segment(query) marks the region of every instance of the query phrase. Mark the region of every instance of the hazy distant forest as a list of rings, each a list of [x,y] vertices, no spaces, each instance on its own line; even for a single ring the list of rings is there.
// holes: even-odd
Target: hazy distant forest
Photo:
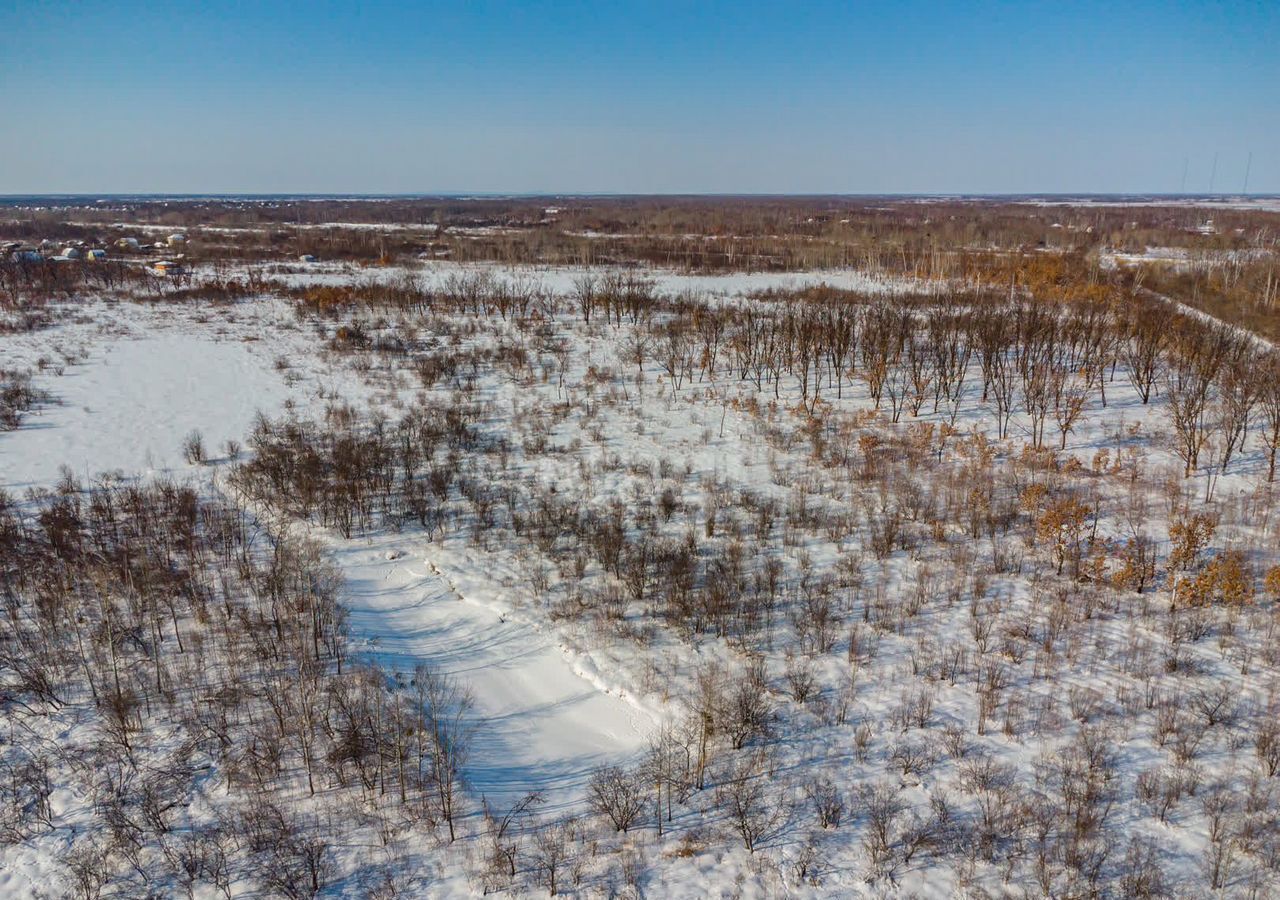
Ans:
[[[707,271],[783,271],[846,266],[918,277],[1017,282],[1037,277],[1023,270],[1036,253],[1086,279],[1104,251],[1141,254],[1148,247],[1175,248],[1188,264],[1170,267],[1167,260],[1132,260],[1125,266],[1132,284],[1177,294],[1180,300],[1273,336],[1280,283],[1275,257],[1277,211],[1189,205],[1048,205],[991,201],[853,201],[837,198],[693,198],[531,199],[250,202],[192,201],[99,203],[69,211],[56,207],[15,209],[6,236],[56,240],[101,238],[119,224],[195,229],[189,253],[197,259],[292,259],[302,254],[369,264],[423,256],[458,261],[583,265],[649,265]],[[342,228],[338,223],[385,228]]]

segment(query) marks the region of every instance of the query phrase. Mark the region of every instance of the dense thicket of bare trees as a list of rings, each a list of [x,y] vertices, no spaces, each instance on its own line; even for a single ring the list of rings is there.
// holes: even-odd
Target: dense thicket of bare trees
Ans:
[[[28,412],[51,399],[48,393],[33,386],[30,372],[0,368],[0,432],[17,429]]]
[[[271,538],[233,506],[198,498],[192,489],[172,484],[79,486],[69,480],[27,505],[0,495],[0,588],[6,624],[0,643],[0,696],[8,729],[0,760],[5,779],[0,823],[9,842],[54,826],[49,797],[53,783],[92,795],[92,817],[67,862],[81,896],[96,896],[103,883],[139,896],[203,882],[229,894],[232,881],[260,881],[283,896],[315,896],[334,872],[326,829],[297,812],[296,796],[350,797],[431,828],[439,824],[450,834],[465,802],[462,786],[469,736],[466,693],[450,679],[423,666],[397,688],[384,672],[349,660],[337,575],[312,546]],[[196,799],[216,795],[217,824],[191,821],[185,810]],[[78,720],[72,739],[52,735]]]
[[[1083,461],[1060,453],[1089,418],[1111,408],[1126,381],[1139,404],[1167,403],[1171,419],[1160,446],[1181,457],[1183,476],[1228,471],[1255,436],[1272,447],[1269,385],[1243,376],[1274,364],[1267,352],[1227,327],[1162,316],[1163,309],[1136,295],[1120,306],[1093,298],[1048,302],[1019,294],[868,298],[823,289],[763,296],[737,306],[658,294],[649,285],[586,278],[565,307],[547,298],[539,314],[507,319],[483,282],[404,294],[411,302],[352,297],[327,312],[338,320],[393,309],[509,322],[528,339],[521,354],[481,359],[473,349],[449,351],[521,383],[554,381],[564,408],[517,402],[509,428],[498,433],[477,414],[469,443],[452,458],[453,479],[434,498],[443,520],[484,546],[520,546],[552,565],[530,583],[556,616],[595,622],[605,634],[646,643],[657,626],[691,644],[723,639],[742,662],[731,674],[709,666],[694,677],[684,714],[656,735],[639,766],[601,768],[590,781],[587,799],[608,832],[678,831],[682,810],[703,803],[751,854],[808,814],[822,832],[855,828],[871,879],[944,860],[996,867],[1040,894],[1159,896],[1165,882],[1161,858],[1115,814],[1134,797],[1162,815],[1188,800],[1206,744],[1247,746],[1263,772],[1272,756],[1264,708],[1206,677],[1208,639],[1235,641],[1241,616],[1258,626],[1267,614],[1253,605],[1269,555],[1214,544],[1219,519],[1201,511],[1185,480],[1157,486],[1140,454],[1118,445]],[[812,465],[801,485],[777,478],[782,494],[704,475],[695,484],[671,462],[601,457],[577,464],[578,491],[513,463],[561,453],[548,434],[577,408],[589,433],[604,407],[624,407],[646,373],[671,405],[735,384],[734,409],[755,419],[763,443],[780,456],[803,447]],[[838,767],[781,791],[773,783],[780,715],[849,731],[858,763],[879,759],[890,778],[842,783]],[[545,889],[562,892],[589,844],[581,823],[551,823],[521,843],[499,826],[487,883],[511,885],[522,853]],[[1209,885],[1231,882],[1245,853],[1254,878],[1268,868],[1279,832],[1273,816],[1242,821],[1239,808],[1214,801],[1199,813],[1218,823],[1204,861]],[[853,719],[860,673],[873,671],[881,643],[907,642],[915,684],[888,718]],[[544,314],[615,332],[623,373],[599,366],[565,379],[564,344],[548,338]],[[1122,665],[1134,685],[1116,695],[1073,683],[1057,701],[1034,689],[1058,666],[1083,666]],[[1170,767],[1135,773],[1119,764],[1117,748],[1134,728],[1150,728],[1171,756]],[[1016,743],[1033,734],[1055,748],[1033,767],[1019,767],[975,746],[998,736]],[[393,453],[380,483],[392,493],[366,528],[403,518],[395,495],[412,492]],[[952,760],[959,792],[920,803],[908,789]],[[973,720],[942,723],[938,691],[964,690]],[[1231,508],[1238,541],[1269,520],[1262,505]],[[442,369],[433,387],[467,398],[468,363]],[[1252,634],[1230,653],[1246,666],[1276,662]],[[807,880],[821,877],[820,834],[795,861]],[[860,392],[881,419],[843,417],[840,400]],[[837,562],[815,566],[800,548],[815,542],[842,548]],[[597,481],[626,474],[630,489],[585,503]],[[362,419],[350,425],[365,441],[406,427]],[[961,421],[976,414],[995,419],[1003,447]],[[843,688],[816,674],[834,656],[852,673]],[[1009,578],[1029,585],[1026,605],[991,587]],[[953,609],[965,612],[954,635],[928,625]],[[318,443],[347,439],[347,426],[312,433]],[[1174,683],[1195,699],[1183,713],[1169,697]],[[1169,504],[1168,545],[1151,503]],[[1104,662],[1085,647],[1106,645],[1124,658]],[[761,661],[785,646],[785,666],[768,671]],[[1134,630],[1129,643],[1102,637],[1118,626]],[[1161,589],[1173,603],[1163,607],[1139,599]],[[1238,786],[1250,777],[1248,763],[1227,777]],[[420,479],[439,452],[415,465]]]

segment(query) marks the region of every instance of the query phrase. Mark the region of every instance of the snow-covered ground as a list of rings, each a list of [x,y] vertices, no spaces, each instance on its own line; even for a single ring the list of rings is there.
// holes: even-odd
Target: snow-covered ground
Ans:
[[[1086,207],[1091,206],[1114,207],[1153,207],[1176,208],[1187,207],[1249,211],[1280,211],[1280,198],[1273,196],[1243,196],[1209,195],[1198,196],[1180,196],[1123,197],[1117,198],[1083,196],[1079,197],[1047,198],[1036,198],[1020,200],[1015,202],[1038,206],[1059,206]]]
[[[447,261],[429,261],[410,269],[399,267],[366,267],[340,263],[320,263],[302,267],[260,263],[256,268],[294,285],[338,285],[366,279],[389,282],[411,276],[427,288],[441,288],[449,279],[479,274],[563,296],[571,293],[579,279],[588,274],[600,278],[613,274],[631,275],[651,280],[658,291],[673,295],[688,292],[707,298],[738,298],[754,292],[771,290],[786,291],[821,285],[864,293],[889,295],[937,291],[939,284],[899,277],[877,275],[854,269],[838,269],[801,272],[737,272],[718,274],[691,273],[665,269],[611,269],[603,267],[512,265],[488,263],[459,263]]]
[[[257,415],[318,414],[333,397],[365,400],[372,391],[354,372],[316,364],[317,340],[297,326],[288,307],[278,301],[266,300],[213,310],[133,304],[90,304],[77,310],[74,321],[7,340],[7,361],[38,370],[34,383],[53,399],[29,416],[18,430],[0,433],[0,487],[16,495],[29,488],[53,487],[64,466],[85,484],[104,474],[134,476],[167,475],[208,485],[209,470],[185,462],[181,444],[192,431],[202,432],[210,459],[222,459],[227,439],[245,443]],[[654,726],[654,714],[638,707],[560,644],[554,631],[518,615],[504,616],[503,590],[519,592],[514,573],[501,582],[489,575],[492,564],[412,537],[393,535],[370,541],[329,537],[333,557],[343,571],[357,646],[392,671],[409,675],[416,664],[429,662],[465,681],[476,697],[475,720],[483,737],[471,771],[477,790],[506,802],[539,790],[554,807],[580,800],[585,777],[598,765],[631,759]]]
[[[53,402],[44,406],[17,431],[0,434],[0,483],[11,490],[51,484],[63,464],[86,483],[103,471],[150,475],[182,466],[181,442],[190,433],[200,429],[215,457],[228,439],[242,441],[259,409],[275,414],[294,393],[267,360],[244,344],[171,330],[144,328],[138,333],[93,342],[85,347],[85,356],[58,375],[43,375],[36,383],[53,394]]]
[[[411,676],[415,665],[427,662],[469,686],[474,698],[477,742],[468,774],[474,791],[505,808],[534,790],[544,795],[544,809],[562,811],[580,806],[587,778],[597,766],[633,762],[656,723],[654,715],[596,673],[590,662],[575,655],[546,623],[512,609],[512,599],[526,592],[515,572],[496,578],[493,561],[472,551],[430,544],[418,536],[391,535],[370,540],[332,541],[328,545],[346,580],[345,598],[358,648],[391,671]]]
[[[1272,255],[1271,251],[1260,249],[1222,251],[1173,247],[1148,247],[1141,252],[1127,252],[1115,250],[1103,250],[1098,259],[1104,268],[1113,268],[1118,264],[1142,264],[1153,263],[1167,265],[1180,269],[1186,269],[1223,267],[1267,259]]]
[[[476,746],[467,766],[471,792],[504,807],[531,790],[545,794],[544,814],[587,818],[583,789],[598,765],[635,765],[657,728],[689,710],[711,661],[738,683],[754,658],[776,713],[766,779],[786,819],[761,854],[743,850],[709,788],[681,804],[665,842],[647,832],[633,840],[647,860],[649,896],[1000,896],[1004,867],[1031,866],[1033,810],[1061,804],[1051,773],[1095,724],[1115,758],[1111,834],[1150,839],[1171,882],[1201,887],[1207,816],[1188,798],[1168,822],[1152,820],[1134,786],[1138,773],[1166,765],[1170,751],[1154,736],[1160,700],[1187,714],[1195,692],[1226,684],[1247,715],[1265,714],[1277,684],[1266,648],[1268,607],[1235,614],[1214,640],[1190,641],[1170,668],[1166,597],[1054,580],[1051,566],[1023,564],[1044,548],[1006,533],[931,519],[948,494],[980,499],[980,479],[995,471],[1017,486],[1082,486],[1101,510],[1097,535],[1121,545],[1136,520],[1166,553],[1172,510],[1197,508],[1212,479],[1225,521],[1215,548],[1274,539],[1261,446],[1254,437],[1225,474],[1180,479],[1162,399],[1144,405],[1119,368],[1103,405],[1093,390],[1055,465],[1027,452],[1030,418],[1019,410],[1001,441],[972,362],[965,402],[955,418],[929,405],[891,426],[860,379],[822,388],[824,428],[798,412],[795,377],[782,378],[778,396],[726,371],[673,383],[652,358],[637,368],[626,351],[633,327],[585,326],[566,313],[554,325],[568,348],[558,371],[552,347],[507,321],[417,322],[451,350],[524,350],[528,368],[504,369],[506,357],[475,367],[469,389],[486,410],[483,426],[509,439],[509,458],[487,476],[495,486],[550,493],[580,511],[625,506],[629,522],[650,519],[654,538],[695,542],[704,558],[737,545],[753,574],[767,557],[782,566],[782,610],[766,641],[747,649],[710,632],[683,636],[660,623],[653,596],[610,632],[585,618],[552,615],[574,586],[594,590],[614,580],[585,556],[576,576],[559,570],[511,526],[493,547],[458,531],[431,539],[411,526],[347,538],[304,521],[285,524],[316,539],[344,576],[343,597],[356,650],[402,679],[426,662],[467,684],[475,698]],[[64,462],[78,475],[168,472],[216,492],[228,465],[189,466],[179,452],[185,434],[200,428],[215,461],[227,439],[245,440],[257,412],[316,418],[339,396],[392,417],[428,396],[453,399],[447,383],[419,392],[397,358],[323,351],[337,321],[303,321],[282,301],[262,299],[225,306],[88,304],[61,326],[6,339],[6,348],[56,400],[0,439],[0,483],[12,492],[55,481]],[[864,786],[889,789],[914,816],[944,807],[964,816],[989,815],[1018,836],[1006,859],[906,859],[891,876],[875,875],[866,864]],[[935,536],[873,559],[866,526],[889,501],[906,504],[911,486],[878,479],[858,440],[896,439],[894,455],[937,455],[937,466],[912,463],[932,492],[900,527]],[[704,276],[648,272],[663,292],[694,291],[719,303],[745,303],[748,292],[824,283],[887,297],[923,286],[846,272]],[[354,279],[414,277],[437,285],[454,275],[481,271],[563,295],[586,270],[438,264],[414,269],[361,269],[323,264],[282,275],[292,284],[342,284]],[[1253,755],[1245,730],[1232,725],[1213,733],[1193,758],[1198,779],[1240,787]],[[65,832],[41,844],[0,852],[0,892],[27,893],[51,875]],[[798,604],[808,585],[839,573],[832,583],[838,628],[825,651],[800,651]],[[802,789],[820,775],[835,779],[851,805],[844,828],[815,828]],[[465,849],[436,853],[440,896],[475,893]],[[993,786],[975,788],[974,759],[988,759],[1018,786],[1021,809]],[[1004,678],[998,712],[979,714],[979,678]],[[915,692],[928,692],[935,707],[918,726],[900,713]],[[797,700],[793,677],[798,657],[812,668],[818,694]],[[807,844],[822,854],[821,878],[795,874]],[[370,331],[397,332],[407,323],[364,312]],[[916,743],[929,761],[907,772],[898,761]],[[942,727],[964,728],[962,742],[943,754]],[[59,809],[84,809],[85,797],[58,797]],[[669,490],[673,506],[659,523],[654,507]],[[934,836],[941,857],[951,837],[945,821]],[[975,623],[988,618],[1001,628],[980,639]],[[848,444],[847,462],[832,463],[831,446]],[[767,528],[757,520],[764,500],[773,501]],[[486,459],[458,464],[474,476]],[[345,861],[369,849],[344,847]]]
[[[274,416],[286,408],[320,409],[321,397],[360,388],[347,374],[310,366],[304,374],[287,368],[289,356],[313,348],[314,340],[302,331],[285,304],[267,299],[233,307],[88,302],[69,304],[62,322],[48,329],[5,337],[5,359],[10,367],[32,370],[34,385],[49,394],[50,401],[30,413],[17,431],[0,432],[0,485],[11,491],[52,484],[63,464],[85,482],[100,474],[120,472],[129,476],[188,470],[182,456],[182,440],[195,429],[202,433],[209,458],[221,458],[227,439],[243,442],[258,411]]]

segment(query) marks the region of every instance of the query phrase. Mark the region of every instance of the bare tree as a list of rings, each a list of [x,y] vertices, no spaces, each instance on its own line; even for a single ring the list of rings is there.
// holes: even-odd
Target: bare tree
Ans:
[[[772,765],[766,750],[758,750],[747,755],[736,763],[716,790],[716,803],[728,816],[731,825],[743,842],[745,848],[751,853],[786,820],[787,811],[769,774]]]
[[[592,808],[609,819],[617,831],[624,832],[643,821],[645,806],[643,787],[638,776],[619,767],[611,766],[595,770],[588,784],[588,795]]]
[[[419,758],[419,764],[429,766],[429,783],[434,785],[440,814],[448,826],[450,842],[456,839],[456,822],[459,815],[465,783],[465,767],[470,754],[473,731],[469,718],[473,702],[469,689],[458,684],[456,680],[425,665],[421,665],[415,670],[414,681],[423,728],[431,740],[425,751],[426,759]]]
[[[539,826],[533,833],[532,864],[543,886],[547,888],[550,896],[557,896],[563,873],[571,858],[571,846],[574,839],[574,828],[572,822],[562,821]]]

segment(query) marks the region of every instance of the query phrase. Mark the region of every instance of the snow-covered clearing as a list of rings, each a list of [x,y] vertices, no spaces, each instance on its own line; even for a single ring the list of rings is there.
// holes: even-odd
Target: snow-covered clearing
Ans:
[[[54,401],[40,409],[20,430],[0,435],[0,483],[12,490],[51,484],[64,464],[84,482],[105,471],[147,475],[173,470],[181,464],[181,441],[192,431],[201,430],[213,448],[223,447],[228,439],[243,440],[258,410],[278,411],[293,393],[268,363],[243,344],[169,331],[158,333],[147,328],[146,333],[110,338],[85,347],[86,356],[59,375],[41,378],[38,383],[54,393]]]
[[[559,295],[570,295],[578,280],[587,275],[599,278],[612,274],[630,275],[651,280],[658,291],[673,295],[688,292],[706,298],[734,299],[754,292],[770,290],[787,291],[822,285],[861,293],[893,295],[937,291],[938,283],[899,277],[878,275],[854,269],[839,269],[802,272],[736,272],[720,274],[689,273],[676,270],[566,266],[505,265],[490,263],[458,263],[446,261],[428,261],[417,267],[366,267],[337,263],[312,264],[304,267],[263,264],[254,267],[294,285],[337,285],[365,279],[389,282],[410,276],[427,288],[439,288],[454,278],[483,274],[508,283],[526,285]]]
[[[308,366],[304,372],[290,368],[289,358],[311,353],[315,343],[281,302],[265,299],[251,303],[222,306],[86,302],[69,305],[63,321],[48,329],[5,337],[5,356],[8,366],[32,370],[35,385],[50,394],[51,401],[31,413],[16,432],[0,432],[0,486],[12,491],[52,484],[63,464],[85,482],[103,473],[121,473],[129,477],[188,470],[182,456],[182,440],[193,430],[201,431],[210,459],[222,457],[227,439],[243,442],[258,411],[274,416],[285,408],[318,411],[327,398],[343,394],[361,396],[360,385],[347,373],[323,366]]]
[[[1274,253],[1268,250],[1255,248],[1247,250],[1208,250],[1179,247],[1148,247],[1141,252],[1129,252],[1114,250],[1105,250],[1099,254],[1099,262],[1105,268],[1113,268],[1121,264],[1159,264],[1171,266],[1179,270],[1205,269],[1236,266],[1270,258]]]
[[[504,808],[533,790],[544,794],[546,810],[562,810],[579,805],[588,776],[597,766],[631,762],[656,724],[653,715],[628,698],[622,688],[601,679],[587,659],[579,659],[550,626],[512,608],[511,598],[527,591],[513,572],[502,578],[493,577],[493,561],[471,552],[426,543],[421,537],[393,535],[370,540],[330,541],[329,546],[346,579],[345,599],[358,647],[389,670],[410,675],[416,665],[428,663],[468,685],[475,699],[476,748],[468,773],[474,790]]]
[[[1271,212],[1280,211],[1280,198],[1273,196],[1241,196],[1217,195],[1189,196],[1136,196],[1129,198],[1111,198],[1084,196],[1076,197],[1022,199],[1013,202],[1036,206],[1101,207],[1120,207],[1197,208]]]

